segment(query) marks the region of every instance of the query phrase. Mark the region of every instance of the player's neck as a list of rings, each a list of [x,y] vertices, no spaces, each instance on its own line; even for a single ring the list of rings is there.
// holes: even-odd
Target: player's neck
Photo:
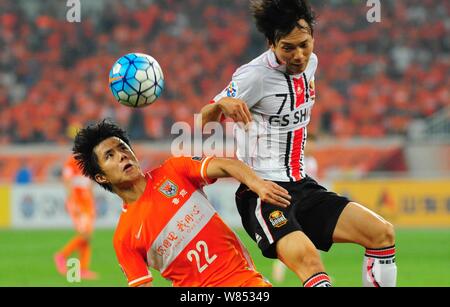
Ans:
[[[124,203],[129,204],[136,202],[143,194],[146,188],[147,182],[147,180],[144,175],[141,175],[137,180],[126,185],[120,186],[122,187],[117,187],[114,192],[122,199]]]

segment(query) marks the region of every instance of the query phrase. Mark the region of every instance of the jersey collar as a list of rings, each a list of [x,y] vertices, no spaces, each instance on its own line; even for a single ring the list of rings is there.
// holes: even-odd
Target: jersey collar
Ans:
[[[136,201],[132,203],[129,204],[125,203],[122,204],[122,212],[125,213],[126,213],[131,205],[139,203],[140,201],[144,196],[147,192],[148,189],[150,189],[151,183],[150,181],[152,180],[151,172],[148,172],[144,174],[145,178],[147,181],[147,183],[143,193],[140,198]]]
[[[268,56],[267,58],[269,67],[273,69],[277,70],[283,73],[286,73],[286,65],[282,65],[278,63],[275,53],[270,49],[268,51]]]
[[[277,70],[283,73],[286,73],[286,65],[282,65],[278,63],[275,53],[270,49],[266,52],[268,52],[267,60],[270,68]],[[302,75],[306,70],[306,67],[305,70],[302,72],[298,74],[297,74],[291,76],[297,77]]]

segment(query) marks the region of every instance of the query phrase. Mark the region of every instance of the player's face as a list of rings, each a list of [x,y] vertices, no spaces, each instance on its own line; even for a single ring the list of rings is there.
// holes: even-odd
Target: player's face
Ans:
[[[133,182],[142,174],[137,158],[129,146],[119,138],[115,137],[111,137],[106,139],[100,143],[94,148],[94,152],[97,156],[99,165],[105,174],[102,175],[98,174],[95,179],[101,183],[109,183],[116,186]]]
[[[271,47],[275,53],[279,62],[286,65],[286,71],[290,74],[298,74],[303,72],[306,68],[314,46],[314,40],[309,31],[308,32],[309,26],[302,18],[299,22],[303,29],[296,27],[286,36],[282,38]]]

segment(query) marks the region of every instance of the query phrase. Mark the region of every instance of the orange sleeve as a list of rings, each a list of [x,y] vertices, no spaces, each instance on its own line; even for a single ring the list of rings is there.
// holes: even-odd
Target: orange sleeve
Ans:
[[[180,157],[178,158],[172,158],[171,161],[177,173],[181,174],[200,187],[210,184],[214,183],[217,179],[212,179],[208,177],[206,171],[209,163],[214,157]]]
[[[71,158],[65,163],[63,167],[62,174],[64,180],[68,180],[72,178],[75,174],[74,167],[74,165]]]
[[[142,256],[137,251],[127,247],[124,243],[115,243],[114,245],[119,263],[122,270],[126,276],[128,283],[129,287],[136,287],[141,285],[145,283],[152,282],[153,278],[150,272],[148,271],[146,263]]]

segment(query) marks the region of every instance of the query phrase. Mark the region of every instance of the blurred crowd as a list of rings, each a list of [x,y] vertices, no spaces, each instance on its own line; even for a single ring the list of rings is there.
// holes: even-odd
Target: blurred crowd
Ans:
[[[50,0],[35,1],[19,0],[0,0],[0,144],[40,142],[68,143],[77,127],[108,116],[126,128],[134,139],[159,140],[170,138],[172,123],[179,121],[193,123],[195,113],[228,84],[234,70],[263,52],[267,47],[263,37],[256,30],[248,11],[248,1],[236,0],[128,0],[109,0],[81,1],[81,23],[66,22],[66,1]],[[320,59],[316,76],[317,98],[310,129],[316,134],[335,137],[404,135],[412,121],[425,118],[434,114],[450,104],[449,80],[450,72],[450,2],[435,0],[382,0],[381,23],[369,23],[365,17],[369,9],[364,1],[338,0],[312,1],[318,17],[315,33],[315,51]],[[107,83],[109,70],[117,58],[129,52],[140,52],[152,55],[162,66],[166,81],[166,87],[162,96],[153,106],[138,110],[123,107],[114,100]]]
[[[316,50],[319,57],[319,65],[317,82],[318,98],[315,108],[318,130],[337,136],[381,137],[387,135],[405,135],[411,121],[428,118],[450,104],[450,2],[430,0],[399,0],[381,1],[381,23],[367,23],[366,14],[369,8],[362,4],[366,1],[320,1],[327,4],[318,9],[319,17],[316,42]]]

